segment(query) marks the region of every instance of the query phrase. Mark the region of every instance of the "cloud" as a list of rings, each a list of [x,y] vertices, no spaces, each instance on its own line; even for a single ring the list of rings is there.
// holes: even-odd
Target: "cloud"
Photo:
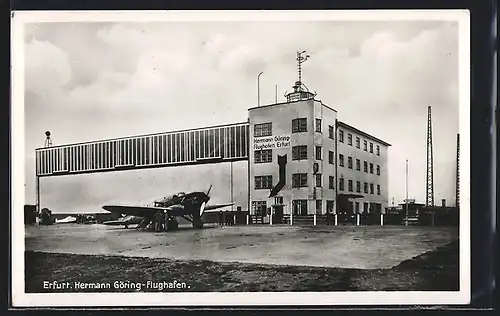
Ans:
[[[25,86],[25,90],[40,94],[46,94],[60,90],[64,85],[68,83],[72,75],[72,71],[69,63],[67,54],[58,47],[49,42],[34,40],[26,45]]]

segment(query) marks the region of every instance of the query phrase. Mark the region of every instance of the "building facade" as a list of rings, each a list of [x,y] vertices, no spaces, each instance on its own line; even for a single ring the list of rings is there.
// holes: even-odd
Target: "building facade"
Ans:
[[[287,95],[287,102],[256,107],[249,109],[249,159],[250,201],[251,213],[255,215],[269,214],[270,208],[276,213],[300,215],[321,214],[328,212],[358,213],[369,212],[383,212],[388,205],[388,178],[387,155],[389,144],[338,120],[337,111],[315,99],[313,94],[301,89],[300,82],[296,82],[295,91]],[[337,201],[342,195],[350,204],[338,204]]]
[[[388,206],[388,150],[389,144],[355,128],[343,122],[337,121],[337,145],[338,155],[337,160],[338,191],[339,195],[345,194],[361,196],[351,199],[349,209],[342,211],[348,213],[364,213],[383,212]]]

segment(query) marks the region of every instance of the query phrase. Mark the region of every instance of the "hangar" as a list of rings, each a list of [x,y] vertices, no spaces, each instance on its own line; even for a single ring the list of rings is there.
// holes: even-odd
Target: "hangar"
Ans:
[[[178,166],[248,160],[248,187],[239,189],[248,191],[247,209],[251,215],[266,216],[270,207],[277,214],[301,215],[333,213],[384,213],[388,205],[388,172],[387,155],[390,144],[337,119],[337,111],[316,98],[301,81],[301,53],[296,53],[299,64],[299,80],[295,82],[292,92],[286,95],[286,102],[249,108],[247,121],[235,124],[169,132],[40,148],[36,149],[36,170],[37,210],[40,211],[40,178],[77,174]]]

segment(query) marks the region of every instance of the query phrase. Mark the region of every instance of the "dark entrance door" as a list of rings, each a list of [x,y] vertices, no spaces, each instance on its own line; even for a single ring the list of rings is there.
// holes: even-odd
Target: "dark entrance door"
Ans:
[[[275,205],[274,208],[274,213],[273,222],[278,223],[282,223],[283,221],[283,212],[284,208],[283,205]]]

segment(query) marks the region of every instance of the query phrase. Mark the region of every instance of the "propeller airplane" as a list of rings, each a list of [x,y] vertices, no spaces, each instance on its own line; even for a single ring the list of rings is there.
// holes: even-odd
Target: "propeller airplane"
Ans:
[[[137,227],[139,229],[145,229],[150,223],[161,224],[154,229],[158,231],[162,229],[168,231],[178,229],[178,223],[177,218],[181,217],[192,223],[193,227],[199,229],[203,227],[202,215],[207,211],[234,205],[234,203],[207,205],[210,199],[209,195],[212,187],[212,184],[206,192],[198,191],[187,193],[182,192],[154,201],[153,206],[137,206],[115,205],[104,205],[102,208],[112,213],[118,214],[125,217],[116,221],[112,221],[104,222],[105,225],[123,225],[127,228],[133,221],[135,222],[141,219]]]

